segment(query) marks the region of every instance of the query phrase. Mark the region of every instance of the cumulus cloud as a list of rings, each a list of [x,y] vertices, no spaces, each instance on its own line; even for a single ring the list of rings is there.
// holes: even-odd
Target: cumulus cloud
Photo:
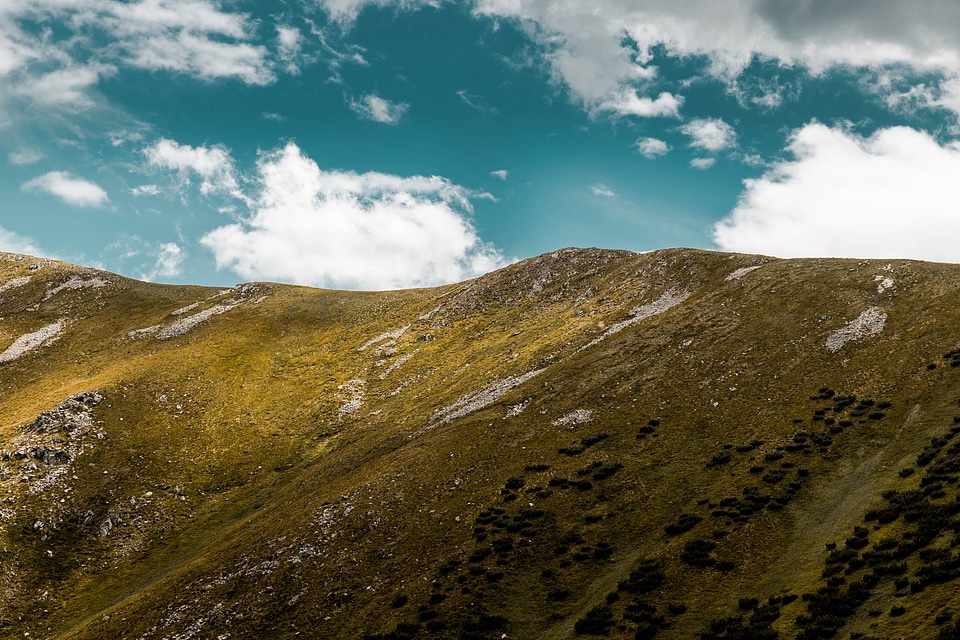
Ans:
[[[509,170],[503,169],[498,170],[490,171],[490,175],[504,181],[508,178],[509,174]]]
[[[960,236],[960,180],[960,143],[940,144],[929,134],[906,127],[884,128],[865,138],[844,129],[813,122],[794,132],[788,148],[794,157],[773,164],[762,177],[745,181],[745,188],[734,211],[714,227],[713,239],[721,249],[781,256],[908,258],[960,263],[960,248],[955,240]]]
[[[664,141],[656,138],[645,137],[637,140],[635,144],[639,153],[647,159],[654,159],[666,155],[671,149],[669,145]]]
[[[602,183],[596,183],[589,187],[591,191],[594,195],[603,197],[614,198],[618,195],[608,187]]]
[[[163,169],[177,171],[182,181],[189,184],[191,175],[195,174],[201,178],[200,190],[203,195],[222,194],[243,198],[238,184],[234,162],[228,149],[222,145],[195,147],[164,138],[144,150],[149,165]]]
[[[66,172],[52,171],[24,183],[21,188],[25,191],[32,192],[42,192],[51,194],[68,204],[80,207],[99,207],[105,205],[108,201],[107,192],[97,184]]]
[[[641,96],[634,90],[627,89],[616,93],[612,96],[600,102],[597,108],[600,111],[610,111],[620,116],[657,117],[680,117],[679,109],[683,101],[683,97],[678,97],[666,92],[661,92],[655,100],[645,96]]]
[[[717,159],[710,157],[698,157],[690,160],[690,166],[695,169],[704,170],[711,168],[715,163]]]
[[[348,104],[353,111],[363,118],[385,124],[397,124],[410,106],[405,103],[395,103],[382,98],[374,94],[367,94],[358,99],[351,99]]]
[[[690,146],[710,152],[718,152],[736,145],[736,134],[733,128],[721,119],[705,118],[697,118],[686,123],[680,127],[680,131],[691,138]]]
[[[388,289],[449,283],[479,275],[505,264],[500,252],[481,241],[471,221],[473,193],[440,177],[403,177],[386,174],[323,170],[292,142],[283,148],[261,156],[258,162],[258,195],[253,199],[249,216],[207,233],[200,242],[213,252],[218,268],[233,270],[246,280],[278,280],[316,286],[358,289]]]
[[[140,278],[146,281],[151,282],[161,278],[169,278],[182,274],[183,264],[187,256],[187,251],[175,243],[162,243],[155,250],[151,251],[151,255],[156,258],[156,261],[150,269],[141,273]]]

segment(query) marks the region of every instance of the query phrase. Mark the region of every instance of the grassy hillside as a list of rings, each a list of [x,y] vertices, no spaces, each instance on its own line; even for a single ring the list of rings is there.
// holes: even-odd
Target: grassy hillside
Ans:
[[[338,292],[255,282],[228,290],[154,285],[52,261],[2,253],[0,265],[0,636],[42,638],[707,638],[956,638],[960,619],[960,438],[960,266],[901,261],[789,260],[685,250],[649,253],[567,249],[522,262],[470,282],[433,289],[377,293]]]

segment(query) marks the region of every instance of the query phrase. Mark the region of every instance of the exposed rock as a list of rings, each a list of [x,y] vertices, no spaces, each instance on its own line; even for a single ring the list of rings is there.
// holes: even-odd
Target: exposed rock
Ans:
[[[591,410],[583,409],[578,409],[568,413],[552,422],[554,426],[587,424],[593,420],[593,413]]]
[[[26,284],[31,280],[31,276],[24,276],[22,277],[14,278],[8,281],[2,285],[0,285],[0,293],[16,288],[20,287]]]
[[[725,277],[725,281],[737,280],[741,278],[745,275],[759,268],[763,265],[757,265],[755,266],[745,267],[737,269]]]
[[[0,363],[12,361],[20,357],[25,353],[42,346],[46,346],[53,343],[57,339],[59,334],[63,327],[63,320],[58,322],[48,325],[34,332],[21,336],[0,355]]]
[[[479,391],[462,397],[452,404],[435,412],[431,418],[432,422],[447,423],[490,405],[509,391],[541,373],[545,369],[539,369],[517,376],[510,376]]]
[[[829,335],[825,343],[828,350],[836,352],[848,342],[879,333],[883,330],[888,315],[878,307],[870,307],[864,311],[856,318]]]
[[[63,291],[68,290],[75,290],[83,288],[94,288],[94,289],[106,287],[112,284],[112,282],[102,277],[95,277],[84,279],[77,276],[71,276],[67,281],[58,286],[48,290],[45,295],[44,301]]]

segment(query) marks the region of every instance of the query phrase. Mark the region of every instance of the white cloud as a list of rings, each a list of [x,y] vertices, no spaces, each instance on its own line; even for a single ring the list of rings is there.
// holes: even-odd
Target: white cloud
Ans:
[[[711,168],[715,163],[717,159],[710,157],[698,157],[690,160],[690,166],[695,169],[704,170]]]
[[[144,138],[144,134],[139,131],[124,129],[117,129],[108,134],[111,146],[116,147],[121,147],[128,143],[140,143]]]
[[[144,150],[149,165],[159,168],[177,171],[184,182],[188,184],[191,172],[199,175],[202,179],[200,190],[202,194],[207,195],[218,193],[243,197],[238,184],[233,160],[228,149],[222,145],[193,147],[189,145],[183,145],[165,138]]]
[[[940,87],[941,93],[937,99],[935,104],[942,107],[950,110],[960,115],[960,78],[953,78],[941,83]]]
[[[494,115],[498,114],[499,110],[497,108],[489,106],[485,100],[480,96],[471,94],[464,90],[458,90],[455,94],[468,106],[479,112]]]
[[[150,253],[157,259],[152,268],[140,274],[140,279],[150,282],[154,281],[158,278],[169,278],[182,274],[183,264],[187,256],[187,251],[175,243],[163,243],[155,250]]]
[[[637,91],[630,89],[617,92],[612,96],[600,102],[596,110],[601,111],[610,111],[620,116],[631,115],[641,117],[680,117],[679,109],[684,99],[665,92],[660,93],[656,99],[638,95]]]
[[[139,40],[128,61],[131,65],[154,71],[171,71],[192,75],[205,80],[224,78],[235,78],[251,85],[268,85],[276,79],[266,63],[267,49],[262,46],[245,43],[227,43],[211,39],[207,36],[181,32],[175,38],[167,35],[146,37]]]
[[[130,190],[132,195],[135,197],[148,196],[156,196],[160,195],[160,189],[158,185],[154,184],[148,184],[134,187]]]
[[[736,142],[736,134],[732,127],[721,119],[705,118],[698,118],[692,120],[680,127],[681,132],[691,137],[690,146],[712,152],[717,152],[735,146]]]
[[[367,6],[385,7],[392,5],[397,5],[404,9],[418,9],[422,7],[439,7],[445,0],[315,0],[334,20],[346,26],[355,21],[360,12]]]
[[[283,30],[275,41],[276,56],[272,56],[267,46],[254,42],[261,24],[248,14],[235,11],[217,0],[5,0],[0,7],[0,96],[24,96],[33,102],[49,107],[89,108],[96,103],[90,92],[104,76],[111,75],[125,65],[153,71],[167,70],[205,80],[234,79],[253,85],[265,85],[275,80],[274,68],[277,60],[288,70],[296,70],[301,52],[291,33]]]
[[[34,240],[16,233],[0,227],[0,251],[38,256],[48,255],[36,245]]]
[[[791,1],[785,0],[582,0],[476,0],[475,13],[493,18],[517,20],[540,48],[542,59],[549,65],[554,78],[568,86],[574,97],[591,106],[628,88],[643,86],[654,47],[662,47],[672,56],[705,56],[710,62],[708,73],[730,84],[756,57],[804,67],[816,74],[837,66],[874,67],[904,64],[916,70],[942,73],[947,79],[960,77],[960,4],[953,0],[921,0],[917,2],[837,2],[830,0]],[[774,108],[781,92],[774,90],[759,96],[761,107]]]
[[[508,178],[509,174],[509,170],[503,169],[498,170],[490,171],[490,175],[504,181]]]
[[[714,240],[722,249],[782,256],[907,258],[960,263],[960,180],[960,143],[940,144],[927,133],[904,127],[881,129],[868,138],[813,122],[794,132],[788,149],[795,157],[775,163],[761,178],[744,181],[745,188],[733,212],[714,227]]]
[[[373,93],[362,96],[359,100],[351,99],[348,104],[352,110],[363,118],[386,124],[397,124],[409,107],[407,103],[395,103],[382,98]]]
[[[292,75],[300,75],[300,57],[302,45],[302,37],[298,29],[291,27],[277,26],[278,42],[278,55],[281,61],[286,65],[285,70]]]
[[[502,255],[489,245],[482,243],[470,219],[473,193],[440,177],[406,177],[377,173],[363,173],[322,170],[292,142],[282,149],[261,156],[258,162],[259,193],[253,201],[250,216],[207,233],[200,242],[213,252],[218,268],[231,269],[247,280],[264,279],[335,288],[381,289],[435,285],[474,277],[505,264]]]
[[[108,196],[106,191],[96,183],[76,177],[69,173],[57,171],[52,171],[24,183],[21,188],[25,191],[34,192],[44,192],[56,196],[66,203],[74,206],[85,207],[100,207],[108,202]]]
[[[99,18],[101,24],[115,40],[120,59],[129,64],[151,70],[165,70],[188,74],[204,79],[234,78],[248,84],[259,85],[269,84],[275,77],[269,66],[267,47],[249,43],[255,29],[255,23],[247,14],[224,11],[216,0],[141,0],[137,2],[102,2],[103,12],[98,16],[90,15],[91,19]]]
[[[70,66],[52,71],[43,75],[26,80],[20,87],[17,93],[26,96],[36,103],[44,105],[87,107],[93,103],[88,93],[90,88],[96,85],[99,81],[101,76],[110,75],[115,72],[115,68],[109,65],[88,65],[86,66]]]
[[[636,140],[635,144],[639,153],[647,159],[654,159],[666,155],[671,149],[669,145],[664,141],[659,139],[647,137]]]
[[[589,187],[592,193],[595,195],[603,197],[613,198],[617,197],[617,194],[602,183],[597,183]]]
[[[27,148],[22,148],[17,150],[13,151],[8,154],[8,159],[11,164],[18,165],[26,165],[33,164],[40,161],[45,157],[43,153],[35,149]]]

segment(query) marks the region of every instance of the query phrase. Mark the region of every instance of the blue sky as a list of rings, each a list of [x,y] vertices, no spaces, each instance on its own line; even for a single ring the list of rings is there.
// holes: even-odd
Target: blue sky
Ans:
[[[462,2],[403,0],[3,0],[0,11],[0,250],[49,256],[149,280],[217,285],[265,279],[334,288],[378,289],[430,285],[466,279],[522,258],[568,246],[594,246],[642,251],[678,246],[794,256],[900,257],[960,262],[960,6],[953,0],[848,2],[767,0],[477,0]]]

